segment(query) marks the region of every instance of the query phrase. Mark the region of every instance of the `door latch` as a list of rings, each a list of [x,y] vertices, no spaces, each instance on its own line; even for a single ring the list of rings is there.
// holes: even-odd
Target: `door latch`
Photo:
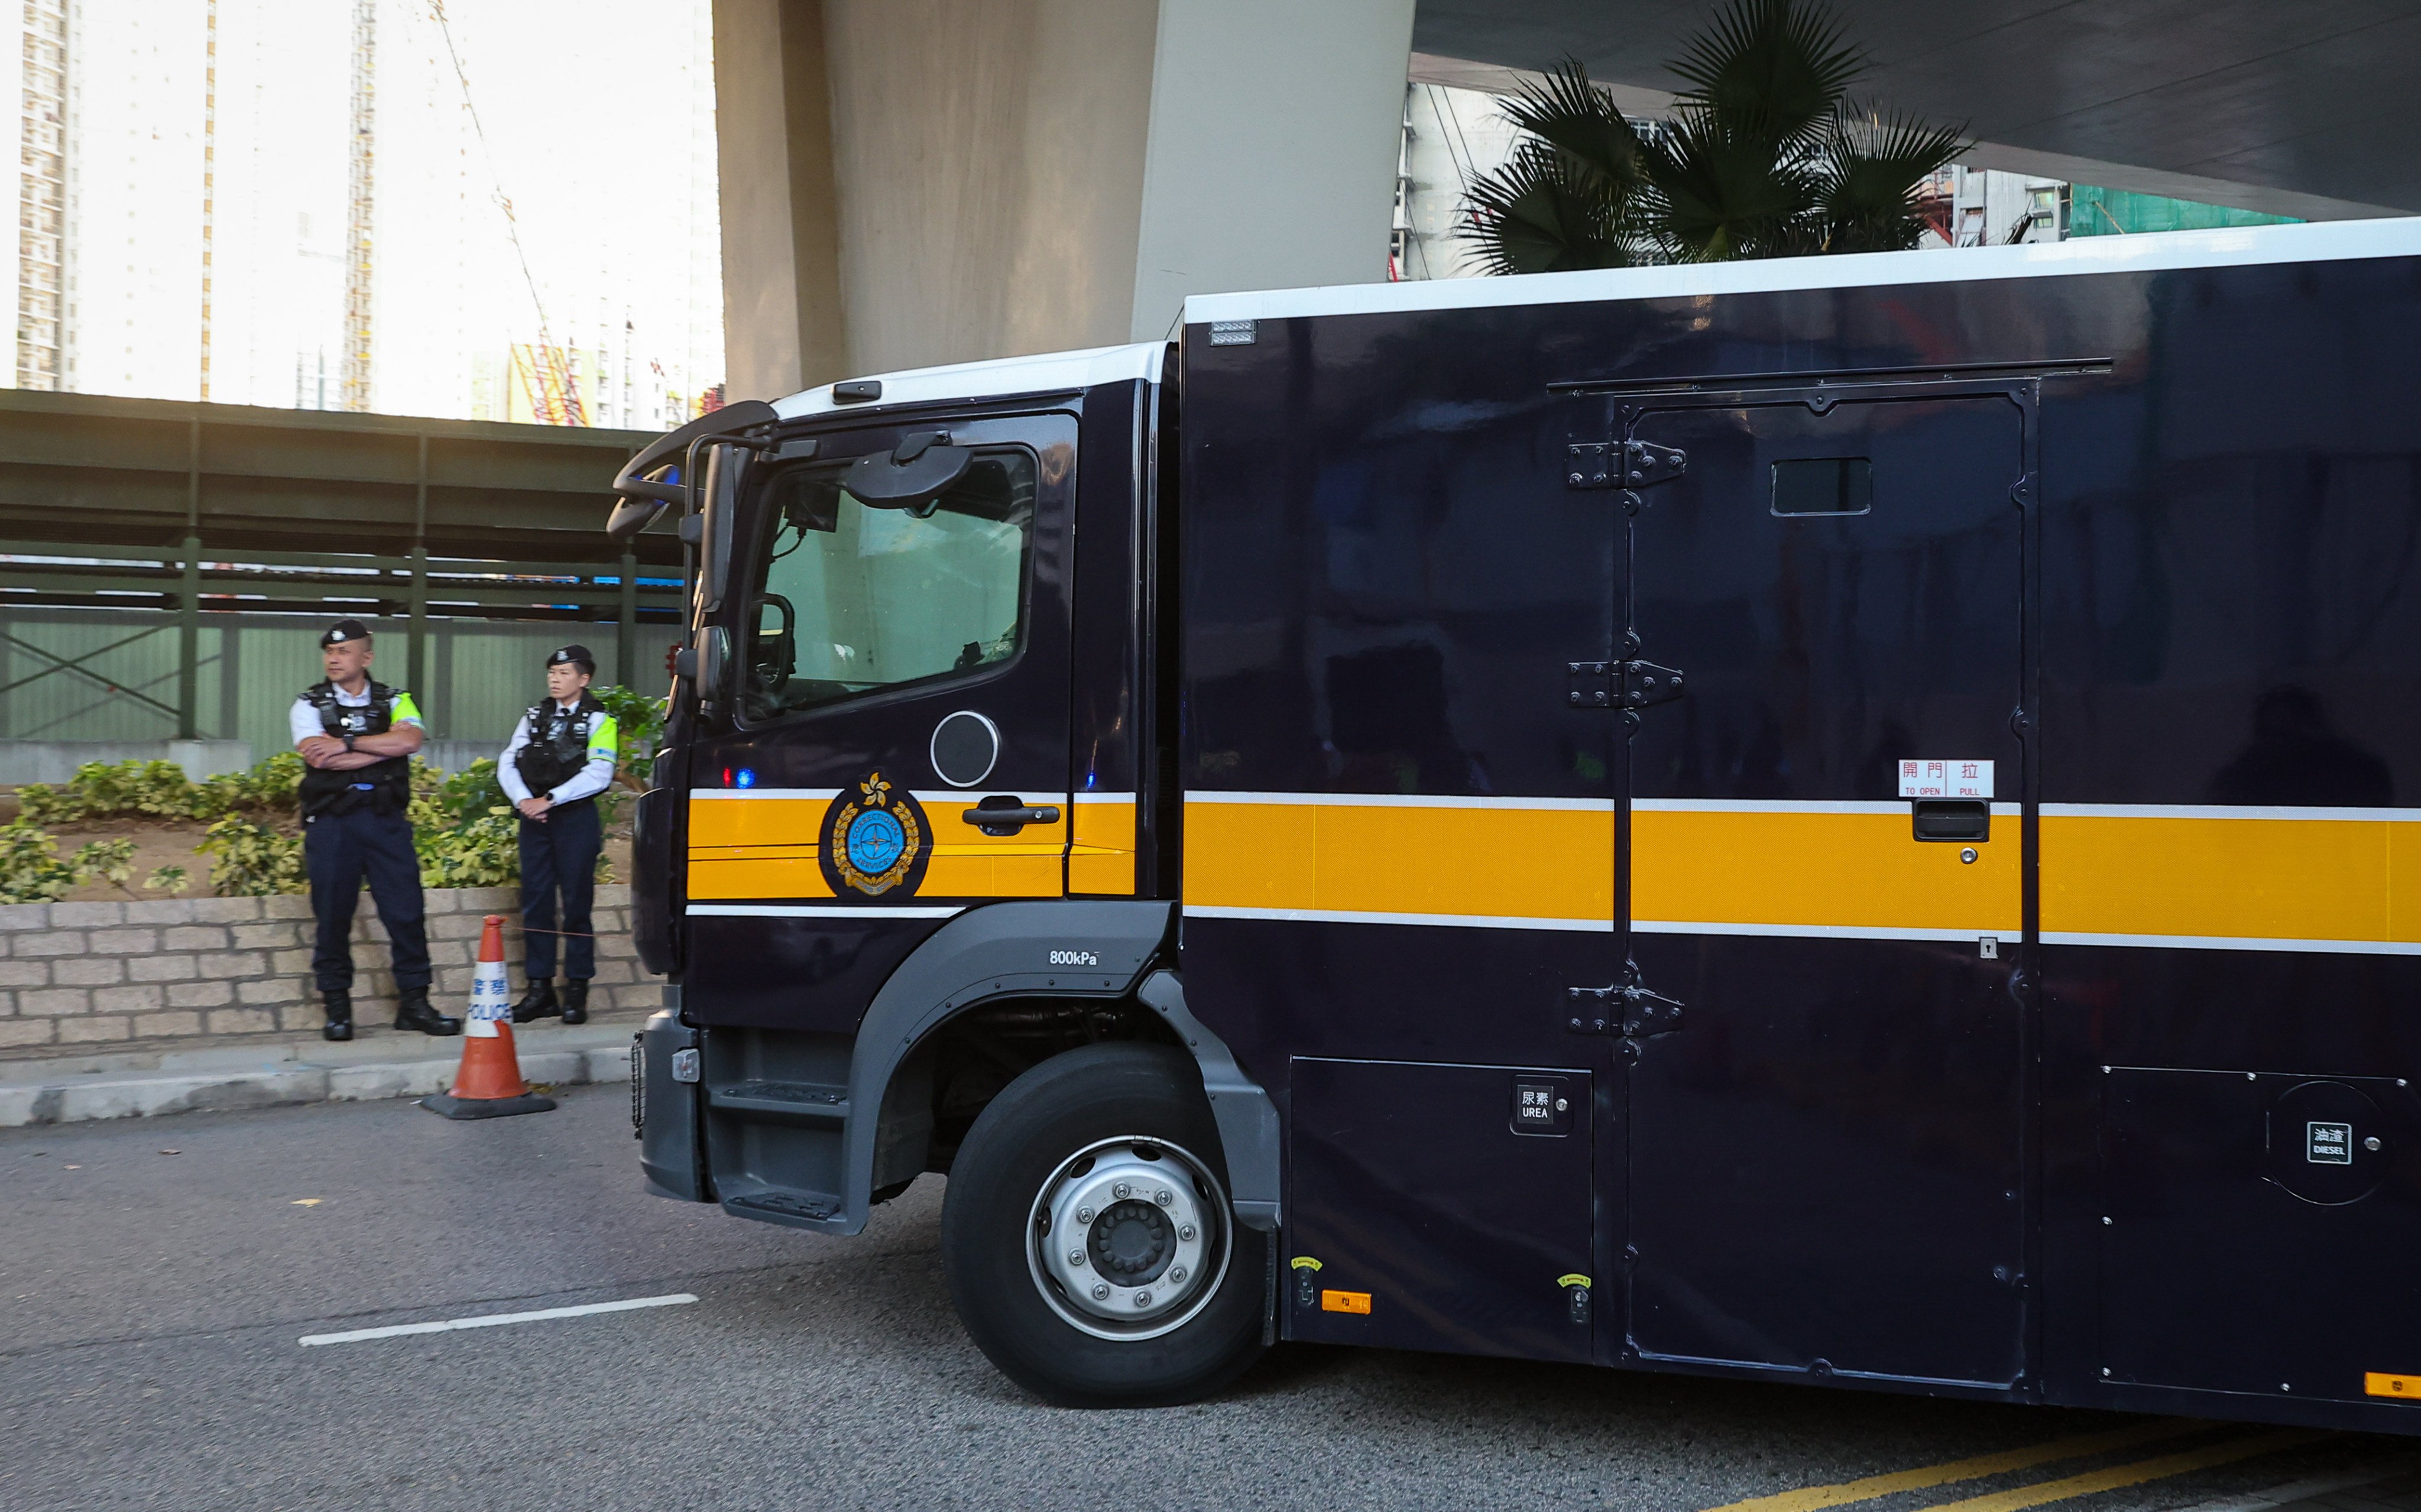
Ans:
[[[1684,695],[1683,677],[1681,672],[1635,659],[1617,662],[1567,662],[1569,684],[1568,703],[1574,708],[1641,709],[1672,701]]]
[[[1688,460],[1683,449],[1633,441],[1623,443],[1590,443],[1570,444],[1568,448],[1567,488],[1585,491],[1640,490],[1684,475]]]
[[[1013,796],[995,796],[982,799],[976,807],[963,810],[961,816],[965,823],[978,827],[984,834],[995,836],[1014,836],[1027,824],[1055,824],[1060,817],[1060,808],[1051,805],[1028,805]]]
[[[1567,990],[1572,1004],[1566,1027],[1569,1033],[1618,1036],[1634,1038],[1676,1032],[1683,1026],[1684,1004],[1647,990],[1639,981],[1635,963],[1627,968],[1624,982],[1602,987],[1574,987]]]

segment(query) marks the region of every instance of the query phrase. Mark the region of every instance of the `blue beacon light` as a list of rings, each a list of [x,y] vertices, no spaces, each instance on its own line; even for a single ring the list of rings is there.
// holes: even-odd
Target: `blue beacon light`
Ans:
[[[756,774],[752,769],[742,768],[738,771],[734,786],[742,789],[752,788],[756,784]]]

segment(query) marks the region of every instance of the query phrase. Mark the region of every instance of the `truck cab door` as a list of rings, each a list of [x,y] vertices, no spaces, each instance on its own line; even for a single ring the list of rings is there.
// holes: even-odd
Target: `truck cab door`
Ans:
[[[710,734],[695,746],[688,796],[686,1005],[697,1021],[848,1033],[888,972],[948,916],[994,899],[1062,896],[1070,830],[1070,594],[1077,422],[1071,414],[1051,413],[879,424],[791,443],[750,461],[740,481],[725,618],[733,653]]]

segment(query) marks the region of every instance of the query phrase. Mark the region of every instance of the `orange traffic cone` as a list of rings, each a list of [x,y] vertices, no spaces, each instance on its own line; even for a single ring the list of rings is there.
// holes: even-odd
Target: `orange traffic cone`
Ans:
[[[452,1119],[481,1119],[554,1110],[554,1100],[530,1092],[519,1070],[514,1045],[502,940],[503,916],[488,915],[485,920],[464,1028],[463,1052],[451,1092],[421,1098],[420,1106]]]

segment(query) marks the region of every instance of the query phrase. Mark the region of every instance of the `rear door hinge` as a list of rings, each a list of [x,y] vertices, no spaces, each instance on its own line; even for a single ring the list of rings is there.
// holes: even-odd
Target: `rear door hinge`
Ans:
[[[1683,475],[1688,460],[1683,449],[1635,442],[1572,444],[1568,448],[1567,487],[1577,490],[1639,490]]]
[[[1623,982],[1603,987],[1569,988],[1568,1033],[1607,1035],[1636,1038],[1675,1032],[1683,1026],[1684,1005],[1648,990],[1639,982],[1636,965],[1627,968]]]
[[[1641,709],[1675,700],[1683,695],[1683,675],[1679,671],[1636,659],[1618,662],[1568,662],[1568,704],[1573,708]]]

